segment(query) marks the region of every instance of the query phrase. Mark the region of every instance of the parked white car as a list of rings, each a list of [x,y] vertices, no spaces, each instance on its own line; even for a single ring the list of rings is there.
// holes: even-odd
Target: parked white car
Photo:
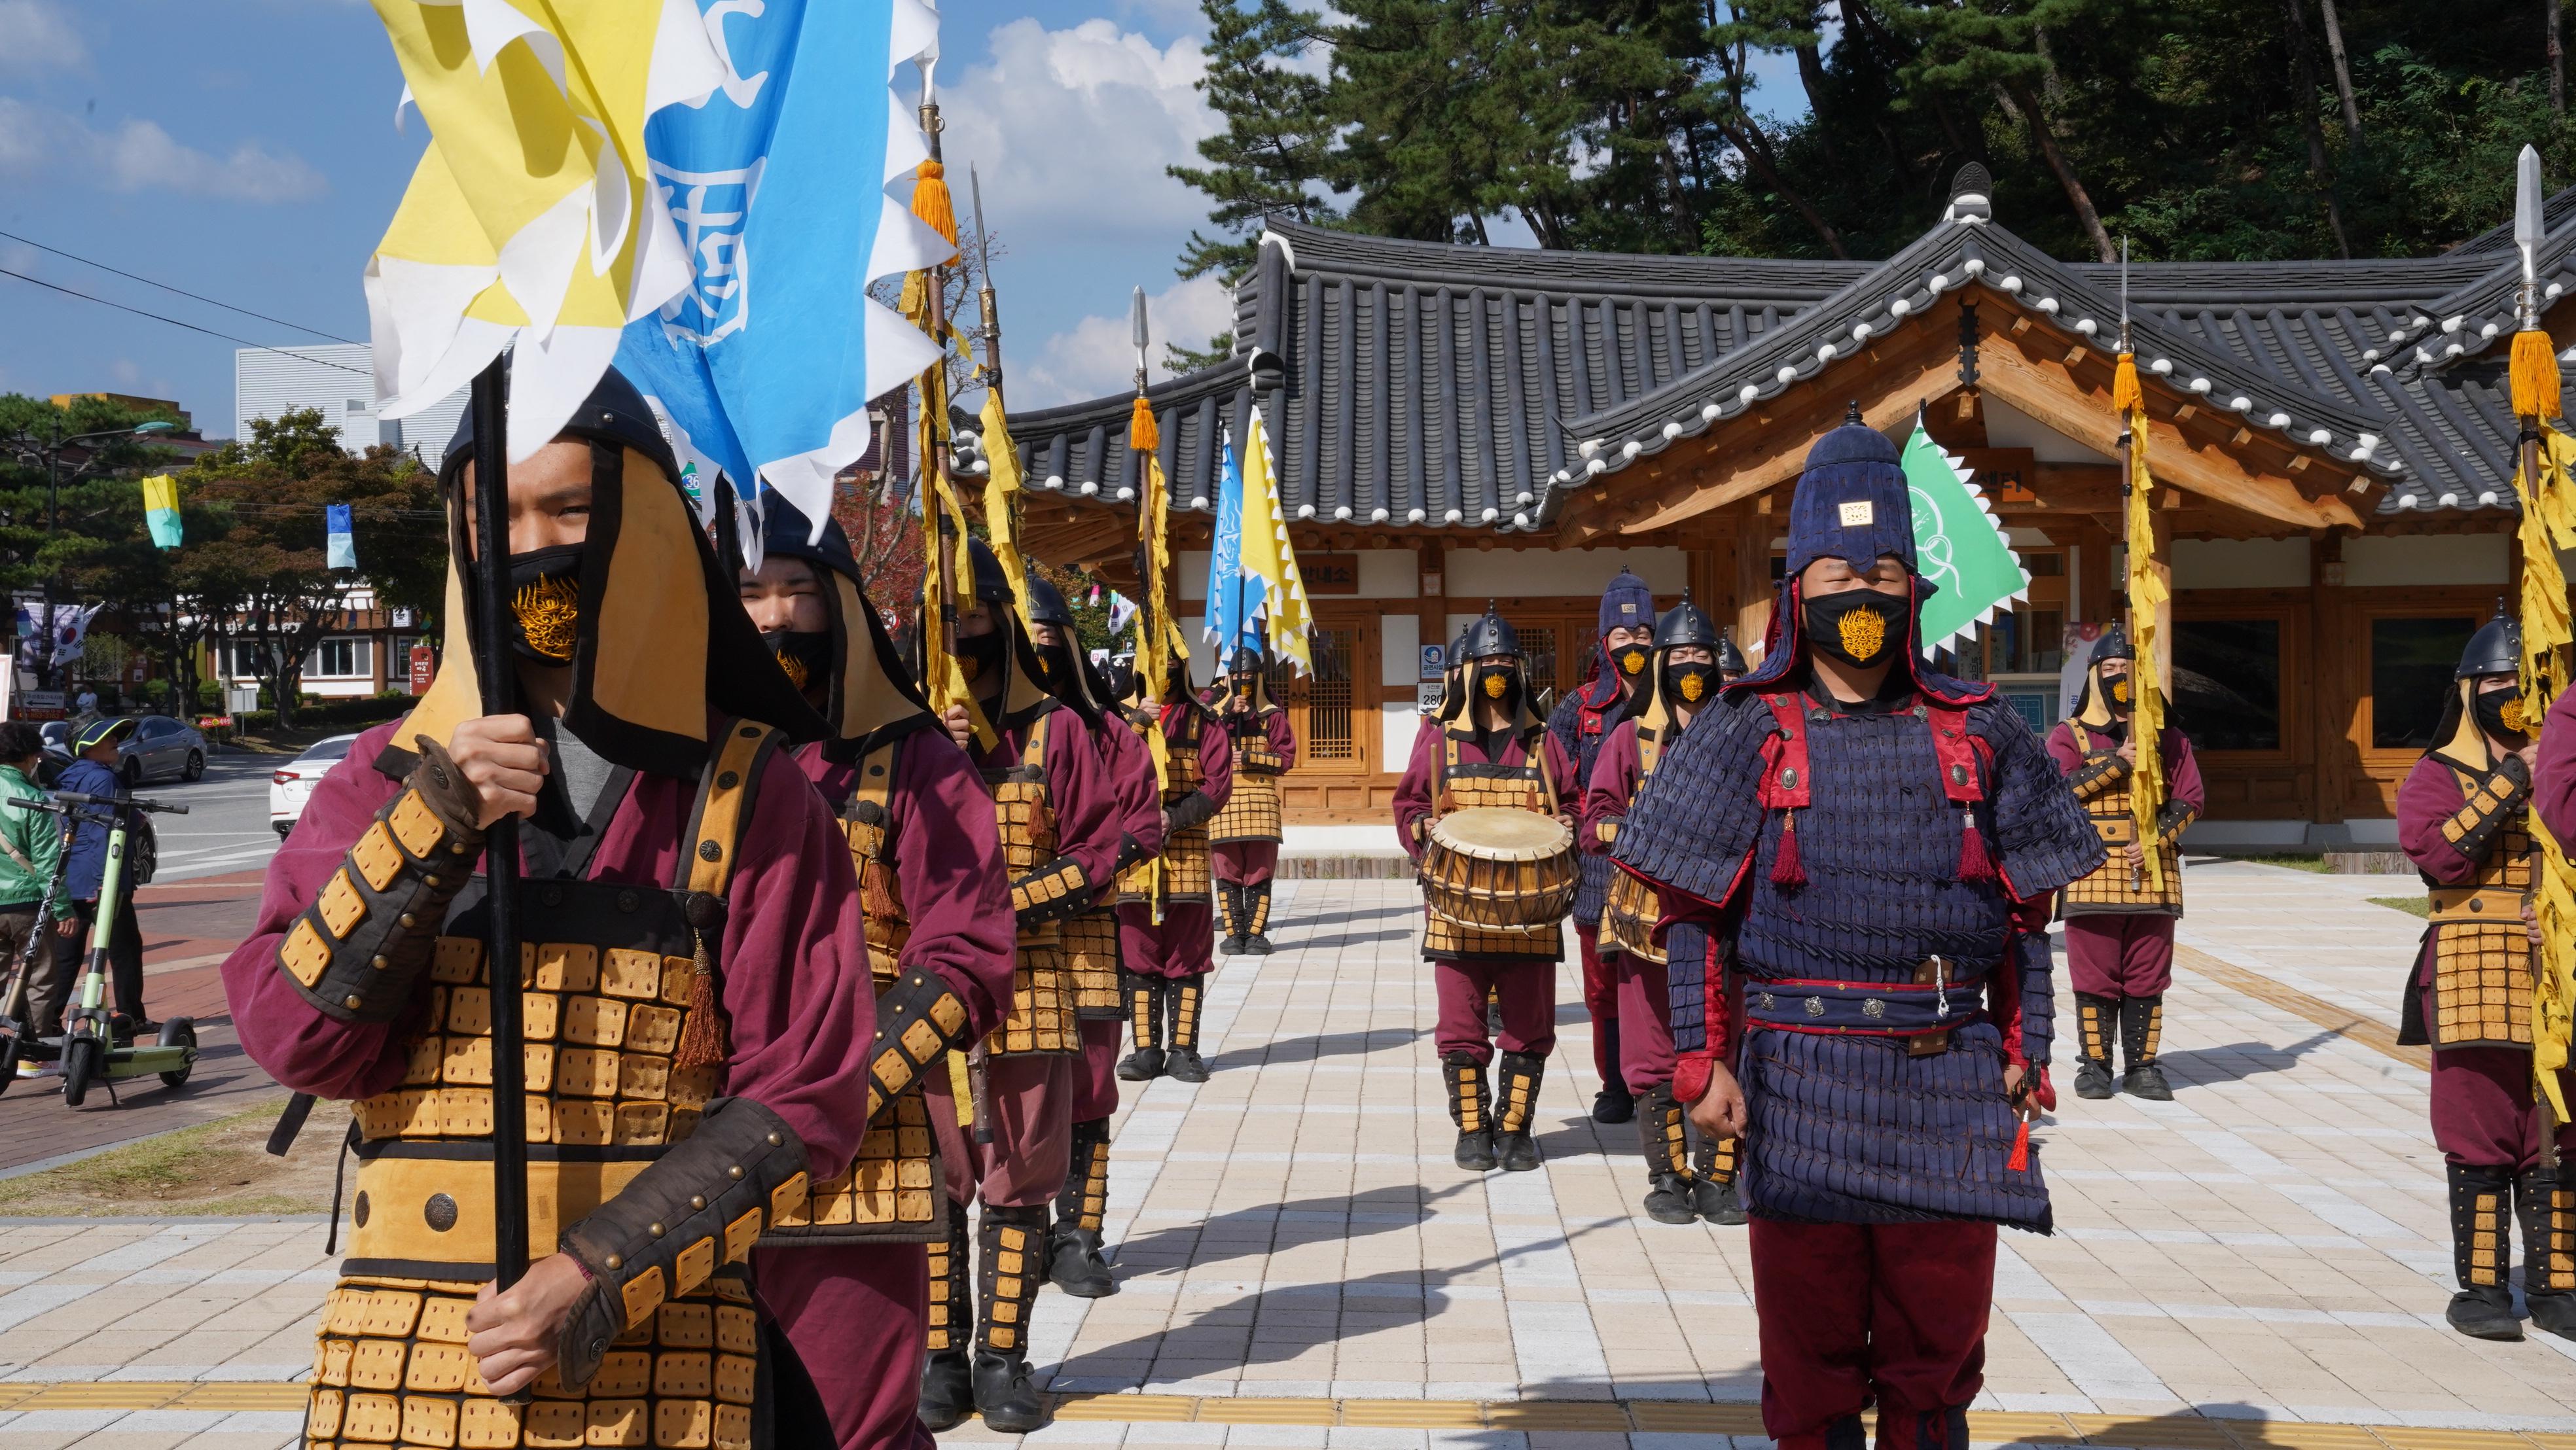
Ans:
[[[327,738],[315,744],[289,764],[275,771],[271,778],[271,823],[282,840],[292,831],[314,786],[336,764],[347,756],[358,734],[352,733]]]

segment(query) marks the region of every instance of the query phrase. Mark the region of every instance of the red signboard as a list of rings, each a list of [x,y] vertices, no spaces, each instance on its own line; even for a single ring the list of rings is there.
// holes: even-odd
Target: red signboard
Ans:
[[[423,694],[429,689],[434,673],[435,651],[428,644],[415,644],[409,651],[409,693],[415,696]]]

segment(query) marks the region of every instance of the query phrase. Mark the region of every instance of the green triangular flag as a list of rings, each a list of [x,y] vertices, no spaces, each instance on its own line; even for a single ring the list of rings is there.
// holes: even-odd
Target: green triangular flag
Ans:
[[[1918,422],[1901,456],[1912,505],[1918,572],[1938,589],[1923,606],[1920,643],[1925,654],[1954,643],[2014,600],[2027,596],[2030,578],[1962,460],[1946,454]]]

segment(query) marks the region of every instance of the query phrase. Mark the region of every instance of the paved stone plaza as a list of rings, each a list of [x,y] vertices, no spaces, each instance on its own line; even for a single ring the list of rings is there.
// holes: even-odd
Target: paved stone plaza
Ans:
[[[1543,1099],[1543,1172],[1471,1176],[1453,1168],[1430,1035],[1432,986],[1414,951],[1419,896],[1401,881],[1282,882],[1270,959],[1237,959],[1213,980],[1207,1031],[1212,1081],[1132,1091],[1118,1126],[1109,1227],[1123,1292],[1102,1302],[1041,1297],[1035,1351],[1065,1402],[1039,1444],[1543,1447],[1761,1445],[1744,1230],[1654,1225],[1634,1210],[1643,1179],[1632,1127],[1595,1128],[1586,1112],[1596,1085],[1571,965],[1560,975],[1559,1044]],[[2576,1344],[2537,1333],[2521,1344],[2474,1343],[2441,1326],[2450,1259],[2440,1165],[2424,1125],[2422,1053],[2391,1046],[2398,986],[2421,924],[2366,898],[2416,893],[2412,878],[2319,876],[2262,865],[2196,865],[2165,1046],[2176,1102],[2065,1102],[2038,1135],[2058,1205],[2055,1237],[2005,1234],[1979,1440],[2124,1444],[2192,1450],[2576,1450]],[[0,1229],[0,1450],[272,1447],[293,1439],[314,1310],[329,1279],[319,1222],[21,1223]]]

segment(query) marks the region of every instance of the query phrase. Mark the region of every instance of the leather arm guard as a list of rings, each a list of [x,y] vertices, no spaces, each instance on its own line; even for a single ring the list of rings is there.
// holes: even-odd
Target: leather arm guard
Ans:
[[[2199,812],[2187,804],[2169,800],[2158,813],[2155,832],[2156,843],[2160,845],[2171,844],[2198,817]]]
[[[1244,742],[1238,768],[1246,774],[1275,776],[1283,773],[1285,764],[1266,738]]]
[[[1622,817],[1608,817],[1596,822],[1594,828],[1595,840],[1602,846],[1606,847],[1614,845],[1623,821]]]
[[[1147,851],[1139,840],[1131,833],[1121,832],[1117,855],[1112,867],[1112,874],[1122,873],[1130,867],[1152,858],[1153,853]]]
[[[1169,830],[1174,833],[1206,823],[1218,813],[1219,805],[1202,790],[1194,790],[1168,805]]]
[[[393,1020],[410,1004],[418,981],[429,967],[447,906],[470,878],[485,839],[475,822],[480,800],[441,745],[417,735],[413,742],[421,758],[395,799],[382,808],[313,902],[297,917],[278,949],[278,962],[306,1001],[326,1017],[343,1022],[379,1023]]]
[[[691,1136],[673,1145],[612,1199],[561,1233],[559,1249],[580,1261],[591,1280],[558,1332],[556,1348],[561,1379],[569,1388],[584,1385],[597,1373],[612,1341],[631,1326],[648,1321],[660,1304],[706,1284],[720,1264],[742,1261],[771,1219],[803,1206],[809,1184],[805,1146],[783,1120],[755,1099],[712,1099]]]
[[[1070,856],[1061,856],[1010,882],[1012,905],[1018,924],[1023,928],[1079,914],[1091,908],[1098,884],[1090,881],[1081,864]]]
[[[869,1117],[927,1073],[947,1050],[964,1050],[974,1042],[965,1005],[937,974],[915,968],[883,993],[875,1002],[878,1017],[870,1066],[871,1090]]]
[[[2088,800],[2126,779],[2132,770],[2130,764],[2115,753],[2106,751],[2088,755],[2084,762],[2068,779],[2078,800]]]
[[[2528,799],[2531,787],[2530,770],[2518,756],[2507,756],[2498,768],[2479,781],[2460,810],[2442,824],[2444,840],[2470,861],[2482,861],[2493,849],[2498,835]]]

